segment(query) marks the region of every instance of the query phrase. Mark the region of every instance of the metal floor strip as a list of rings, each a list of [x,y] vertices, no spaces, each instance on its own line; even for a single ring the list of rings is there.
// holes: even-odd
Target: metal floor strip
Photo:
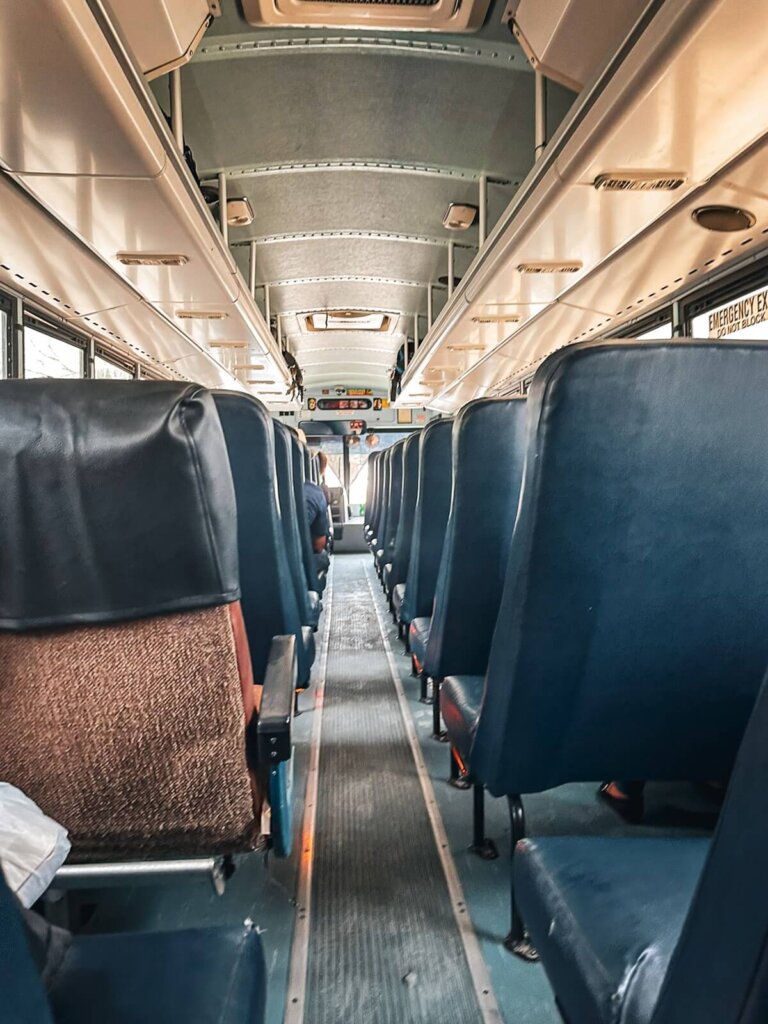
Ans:
[[[325,693],[320,697],[322,744],[313,758],[316,797],[308,790],[305,828],[314,820],[315,832],[303,834],[300,896],[286,1017],[288,1024],[493,1024],[501,1022],[484,968],[464,907],[461,891],[399,682],[366,569],[369,556],[339,555],[334,560],[334,593],[326,624],[328,643],[323,649]],[[306,954],[306,971],[302,977],[301,959]]]
[[[322,654],[317,678],[313,680],[314,696],[313,712],[314,716],[310,745],[310,760],[307,779],[301,837],[301,843],[296,903],[296,919],[292,944],[284,1024],[303,1024],[305,1006],[314,852],[314,842],[318,789],[320,749],[322,729],[323,708],[327,671],[330,629],[333,606],[333,558],[324,597],[325,619],[322,636]]]
[[[504,1024],[492,985],[490,975],[466,903],[463,891],[435,795],[433,786],[423,758],[415,726],[401,681],[388,635],[381,617],[369,570],[367,577],[393,684],[395,689],[430,820],[437,850],[443,869],[454,912],[455,921],[460,934],[484,1024]]]

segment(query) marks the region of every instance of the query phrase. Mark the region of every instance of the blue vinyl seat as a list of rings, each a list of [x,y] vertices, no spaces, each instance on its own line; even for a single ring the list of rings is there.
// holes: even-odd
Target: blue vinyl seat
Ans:
[[[375,559],[380,545],[381,539],[386,528],[390,472],[390,465],[392,449],[390,448],[381,453],[378,472],[376,509],[376,513],[370,540],[370,547]]]
[[[565,1020],[582,1024],[669,1024],[695,1020],[696,1024],[758,1024],[768,1019],[768,819],[765,814],[765,793],[768,777],[768,685],[764,687],[756,705],[741,748],[714,839],[686,838],[680,839],[557,837],[521,841],[515,860],[515,893],[523,916],[551,982]]]
[[[399,612],[400,621],[407,625],[415,618],[431,616],[450,503],[452,482],[451,469],[451,451],[452,419],[433,420],[422,432],[419,445],[419,479],[410,556],[403,600]]]
[[[224,432],[235,489],[238,514],[238,541],[242,597],[241,601],[255,679],[261,682],[265,677],[273,635],[295,635],[298,669],[298,684],[307,687],[315,654],[314,634],[311,627],[302,625],[281,523],[275,464],[275,443],[271,417],[265,407],[257,399],[239,392],[214,392],[213,396]]]
[[[468,403],[455,418],[452,440],[452,499],[436,588],[434,614],[429,621],[420,662],[428,676],[438,680],[449,674],[485,674],[505,577],[507,560],[523,474],[527,428],[525,399],[519,398],[504,399],[481,399]]]
[[[372,525],[374,516],[376,489],[377,464],[379,456],[379,452],[372,452],[368,458],[368,465],[366,491],[366,499],[364,515],[364,536],[367,542],[372,534]]]
[[[325,587],[326,573],[318,571],[318,563],[313,550],[306,510],[304,493],[305,471],[304,452],[306,448],[293,431],[289,430],[292,458],[292,478],[303,570],[305,576],[307,592],[321,596]]]
[[[402,497],[402,480],[404,439],[392,446],[389,464],[388,491],[386,499],[387,505],[384,525],[379,539],[380,545],[375,554],[376,565],[383,582],[383,574],[385,565],[391,561],[399,522]]]
[[[605,341],[567,347],[547,358],[537,372],[529,394],[527,454],[519,508],[513,532],[505,584],[480,702],[470,676],[445,677],[440,702],[451,741],[462,748],[467,772],[494,795],[508,797],[515,839],[525,834],[520,794],[542,791],[567,782],[608,779],[673,780],[727,780],[768,658],[768,636],[760,625],[768,608],[768,553],[763,510],[768,504],[768,447],[762,442],[762,424],[768,420],[768,345],[753,343]]]
[[[277,420],[273,420],[273,427],[275,435],[275,459],[281,523],[294,591],[302,623],[313,628],[317,627],[321,610],[319,595],[316,591],[308,591],[304,566],[299,528],[299,523],[293,477],[293,457],[290,431]]]
[[[390,562],[385,563],[383,577],[385,588],[390,597],[390,604],[394,614],[395,610],[393,592],[396,586],[405,582],[408,570],[418,487],[419,448],[420,434],[414,431],[405,439],[402,460],[402,483],[400,512]],[[398,607],[403,603],[401,599]]]
[[[232,928],[210,928],[164,932],[74,936],[21,909],[0,874],[0,990],[2,994],[2,1020],[8,1024],[158,1024],[182,1020],[191,1024],[263,1024],[266,994],[266,968],[259,932],[251,923]]]
[[[438,574],[449,512],[452,482],[451,467],[451,442],[453,422],[450,418],[432,421],[422,432],[419,447],[419,481],[408,571],[402,596],[393,596],[393,606],[398,616],[400,631],[407,633],[411,622],[419,618],[429,618],[432,613]],[[413,672],[421,675],[421,700],[427,701],[426,678],[413,658]]]
[[[467,404],[455,418],[452,437],[452,498],[436,587],[433,616],[414,620],[410,627],[410,646],[423,677],[433,679],[433,736],[441,738],[439,692],[441,678],[450,674],[483,674],[486,670],[492,637],[503,589],[508,554],[523,473],[526,433],[526,404],[524,398],[482,399]],[[474,850],[496,852],[484,839],[482,792],[476,798]]]

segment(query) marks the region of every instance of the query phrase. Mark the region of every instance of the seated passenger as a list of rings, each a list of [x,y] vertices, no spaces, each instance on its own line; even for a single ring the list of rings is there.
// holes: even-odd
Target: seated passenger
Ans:
[[[306,513],[312,545],[318,572],[327,571],[329,564],[329,558],[327,550],[330,538],[330,516],[328,500],[321,486],[309,480],[305,480],[303,485]]]

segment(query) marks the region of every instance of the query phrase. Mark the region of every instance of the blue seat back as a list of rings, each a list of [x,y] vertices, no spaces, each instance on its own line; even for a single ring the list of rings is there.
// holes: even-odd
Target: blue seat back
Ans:
[[[530,390],[526,466],[501,607],[491,650],[484,700],[471,757],[471,769],[495,794],[540,791],[567,781],[602,779],[726,779],[768,660],[768,547],[765,536],[768,501],[768,345],[743,343],[609,341],[566,347],[544,361]]]
[[[213,396],[223,429],[235,488],[238,519],[238,541],[241,589],[241,603],[256,683],[264,682],[272,636],[291,634],[296,635],[296,649],[300,657],[303,650],[300,615],[292,578],[280,515],[275,466],[275,444],[272,420],[265,406],[255,398],[240,392],[214,392]]]
[[[41,978],[40,970],[34,960],[19,906],[7,885],[0,868],[0,990],[2,1002],[2,1019],[5,1024],[54,1024]]]
[[[450,505],[452,481],[451,468],[452,419],[434,420],[423,430],[420,441],[419,464],[419,481],[410,560],[406,582],[405,598],[401,612],[402,621],[408,622],[417,617],[431,615]]]
[[[378,453],[371,453],[368,458],[368,468],[366,488],[366,501],[364,517],[364,526],[369,527],[372,525],[375,508],[376,480],[377,471]]]
[[[419,467],[419,451],[420,433],[414,432],[406,438],[403,450],[401,504],[398,523],[392,555],[392,570],[388,581],[392,587],[406,580],[410,556],[418,487]]]
[[[304,469],[304,451],[305,447],[293,432],[289,431],[291,443],[293,474],[293,484],[303,568],[307,590],[317,592],[320,590],[306,510],[304,491],[305,474]]]
[[[390,449],[387,509],[381,547],[384,553],[382,563],[390,562],[392,556],[400,515],[402,495],[402,474],[404,441],[399,441]]]
[[[678,1024],[682,1021],[694,1021],[698,1024],[763,1024],[768,1018],[768,816],[766,812],[766,787],[768,783],[768,684],[764,684],[752,715],[738,757],[707,862],[662,987],[651,1024]]]
[[[388,502],[391,449],[387,449],[381,456],[379,479],[379,493],[377,501],[377,511],[374,535],[377,540],[377,547],[380,549],[386,525]]]
[[[293,461],[291,437],[290,431],[277,420],[272,420],[275,439],[276,472],[277,478],[281,523],[294,592],[302,623],[306,625],[310,620],[310,611],[308,605],[306,578],[304,569],[293,479]]]
[[[433,678],[462,674],[483,675],[486,671],[491,642],[501,600],[512,533],[524,467],[526,435],[526,404],[523,398],[509,399],[480,399],[465,406],[455,419],[452,437],[453,486],[451,504],[424,667]]]

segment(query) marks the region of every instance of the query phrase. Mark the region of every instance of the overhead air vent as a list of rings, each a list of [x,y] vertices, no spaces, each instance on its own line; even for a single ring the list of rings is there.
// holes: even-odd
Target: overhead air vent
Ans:
[[[575,273],[582,269],[582,263],[579,261],[529,261],[518,264],[517,269],[520,273],[535,274]]]
[[[274,26],[289,27],[335,27],[424,31],[459,32],[474,31],[482,26],[491,0],[242,0],[243,13],[247,21],[254,27]]]
[[[487,347],[486,345],[473,343],[455,343],[446,345],[447,351],[466,352],[482,352],[486,351]]]
[[[248,342],[243,341],[215,340],[208,343],[210,348],[229,349],[244,349],[248,348]]]
[[[135,252],[117,252],[116,259],[122,264],[128,266],[182,266],[188,264],[188,256],[181,254],[147,253]]]
[[[383,333],[389,330],[392,322],[392,317],[385,313],[354,310],[327,310],[306,315],[305,321],[306,329],[310,332],[341,331],[359,331]]]
[[[521,318],[519,314],[506,314],[504,315],[485,315],[472,317],[472,322],[478,324],[493,324],[518,323]]]
[[[681,173],[648,171],[640,172],[617,171],[602,174],[594,179],[594,187],[598,190],[619,192],[626,191],[644,192],[655,191],[674,191],[683,185],[687,177]]]
[[[228,314],[224,311],[218,310],[199,310],[183,309],[176,311],[176,318],[184,320],[222,320],[226,318]]]

